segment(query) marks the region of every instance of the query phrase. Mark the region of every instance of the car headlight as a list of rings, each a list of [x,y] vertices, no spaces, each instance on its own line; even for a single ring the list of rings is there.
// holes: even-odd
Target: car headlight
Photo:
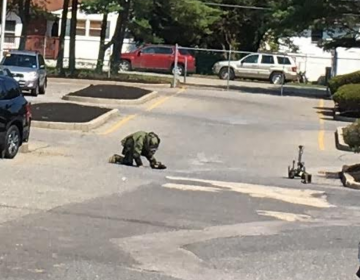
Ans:
[[[38,78],[38,76],[37,72],[30,72],[26,74],[26,78],[29,79],[34,79]]]

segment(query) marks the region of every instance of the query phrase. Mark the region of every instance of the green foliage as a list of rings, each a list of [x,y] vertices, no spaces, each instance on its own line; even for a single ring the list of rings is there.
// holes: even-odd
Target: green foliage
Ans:
[[[337,93],[338,89],[344,85],[351,84],[360,84],[360,71],[355,72],[344,75],[339,75],[332,78],[329,82],[329,87],[331,91],[332,95],[333,94]]]
[[[119,1],[115,0],[83,0],[81,3],[81,10],[89,14],[118,12],[120,9],[121,11],[121,6],[119,5]]]
[[[304,30],[311,28],[316,29],[325,30],[327,35],[334,40],[319,41],[319,45],[326,49],[330,49],[336,47],[352,47],[360,44],[355,40],[359,35],[359,29],[357,26],[359,23],[358,11],[360,10],[360,1],[318,0],[269,0],[268,2],[272,9],[272,19],[270,23],[270,27],[273,33],[277,38],[286,37],[290,37],[302,34]]]
[[[212,34],[210,27],[219,17],[221,13],[219,10],[209,7],[199,0],[155,0],[151,1],[135,0],[133,7],[133,18],[129,25],[129,28],[139,43],[154,43],[179,44],[184,46],[199,45],[203,38]]]
[[[337,103],[341,112],[350,113],[360,113],[360,84],[347,84],[342,86],[341,86],[333,96],[333,100]]]
[[[343,129],[343,135],[345,143],[349,145],[352,150],[356,153],[359,153],[360,151],[360,120],[357,120],[356,122],[348,126]]]

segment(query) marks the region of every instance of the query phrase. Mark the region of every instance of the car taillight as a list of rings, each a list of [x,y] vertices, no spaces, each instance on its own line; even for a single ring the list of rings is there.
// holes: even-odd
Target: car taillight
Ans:
[[[297,67],[292,67],[292,72],[297,72]]]
[[[31,110],[31,103],[27,103],[29,104],[26,104],[26,118],[28,122],[32,117]]]

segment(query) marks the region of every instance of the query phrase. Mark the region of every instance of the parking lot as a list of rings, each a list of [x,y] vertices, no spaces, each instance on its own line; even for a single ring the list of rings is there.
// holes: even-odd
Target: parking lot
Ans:
[[[337,127],[343,125],[318,112],[332,106],[332,102],[319,97],[279,96],[244,89],[229,91],[207,88],[172,88],[156,85],[133,85],[159,92],[157,98],[140,105],[122,106],[108,103],[107,107],[119,109],[119,115],[104,125],[89,132],[67,131],[33,128],[29,144],[30,152],[20,154],[13,160],[0,161],[1,188],[0,203],[0,278],[21,280],[38,279],[184,279],[188,280],[229,279],[352,279],[357,267],[356,259],[359,227],[359,192],[343,188],[339,179],[324,177],[322,171],[337,172],[345,164],[357,163],[358,155],[339,151],[335,147],[334,133]],[[169,166],[167,170],[140,169],[108,164],[109,157],[122,151],[120,141],[129,134],[139,130],[154,131],[161,137],[161,146],[155,157]],[[50,79],[46,95],[26,98],[34,104],[45,102],[63,102],[62,96],[92,84],[115,83],[83,80]],[[313,176],[313,184],[305,185],[298,180],[287,180],[287,168],[297,156],[298,145],[305,145],[304,160],[308,170]]]

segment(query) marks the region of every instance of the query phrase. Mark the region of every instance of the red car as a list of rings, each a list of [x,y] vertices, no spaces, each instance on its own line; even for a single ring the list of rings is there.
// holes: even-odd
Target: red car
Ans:
[[[175,55],[175,46],[159,45],[146,45],[134,51],[129,53],[125,53],[121,54],[120,71],[142,70],[147,70],[163,72],[168,72],[173,73],[174,69]],[[196,68],[195,63],[195,59],[188,51],[183,49],[178,49],[178,75],[184,75],[185,71],[185,66],[187,63],[187,73],[195,73]]]

